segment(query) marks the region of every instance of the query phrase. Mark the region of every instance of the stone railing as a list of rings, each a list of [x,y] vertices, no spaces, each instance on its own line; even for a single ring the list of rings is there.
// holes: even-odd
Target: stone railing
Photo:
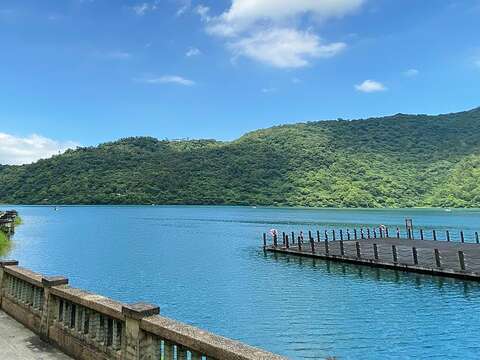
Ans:
[[[0,308],[44,339],[76,359],[85,360],[177,360],[222,359],[243,360],[278,360],[286,358],[234,341],[164,317],[159,316],[160,308],[153,305],[138,303],[129,305],[120,303],[99,295],[70,287],[66,278],[59,276],[50,277],[41,275],[19,267],[18,261],[0,261]]]

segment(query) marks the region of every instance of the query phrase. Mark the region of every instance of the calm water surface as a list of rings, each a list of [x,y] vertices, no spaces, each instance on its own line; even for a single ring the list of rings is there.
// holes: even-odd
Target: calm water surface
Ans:
[[[392,226],[402,226],[405,217],[413,217],[416,224],[427,228],[480,230],[480,211],[400,210],[324,210],[223,207],[63,207],[58,212],[49,207],[16,207],[25,223],[17,229],[12,249],[3,257],[16,258],[24,266],[49,275],[67,275],[74,286],[94,291],[124,302],[148,301],[160,305],[162,314],[296,359],[314,359],[334,356],[344,359],[480,359],[480,286],[476,283],[304,259],[264,254],[260,249],[262,232],[274,227],[280,230],[295,231],[331,227],[375,226],[382,223]]]

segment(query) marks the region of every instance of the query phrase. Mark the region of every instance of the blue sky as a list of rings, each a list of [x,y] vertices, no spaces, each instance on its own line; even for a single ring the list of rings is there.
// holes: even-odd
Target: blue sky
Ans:
[[[230,141],[248,131],[280,124],[323,119],[357,118],[398,113],[442,113],[464,110],[480,106],[480,0],[401,0],[131,0],[0,0],[0,163],[32,161],[76,144],[92,145],[126,136],[147,135],[162,138],[213,138]]]

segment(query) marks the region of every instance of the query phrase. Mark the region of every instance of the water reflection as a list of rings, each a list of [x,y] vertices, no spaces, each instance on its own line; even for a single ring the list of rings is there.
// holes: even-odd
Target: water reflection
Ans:
[[[473,292],[480,296],[480,283],[474,281],[409,272],[372,267],[348,263],[344,263],[313,258],[290,255],[279,253],[264,253],[264,258],[268,261],[274,261],[289,266],[298,268],[291,271],[296,271],[303,269],[307,271],[309,267],[325,274],[350,278],[354,277],[366,281],[385,282],[397,284],[411,285],[415,288],[419,289],[425,286],[434,287],[441,291],[446,287],[455,288],[462,291],[464,296],[467,297]]]

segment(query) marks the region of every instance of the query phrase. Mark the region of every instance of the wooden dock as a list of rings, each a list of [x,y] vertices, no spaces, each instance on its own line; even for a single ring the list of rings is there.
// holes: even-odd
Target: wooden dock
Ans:
[[[315,240],[310,232],[306,241],[297,237],[297,241],[289,242],[289,236],[284,234],[282,239],[273,238],[271,244],[267,244],[266,233],[263,238],[263,245],[264,251],[336,261],[392,269],[480,281],[480,243],[473,243],[446,241],[420,240],[396,237],[363,237],[345,240],[336,239],[329,240],[328,237],[321,240],[318,232]]]

